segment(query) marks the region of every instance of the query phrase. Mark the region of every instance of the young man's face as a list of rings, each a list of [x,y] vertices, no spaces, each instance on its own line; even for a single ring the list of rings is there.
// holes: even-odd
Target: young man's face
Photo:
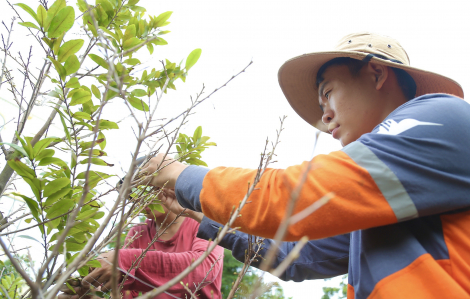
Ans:
[[[367,65],[362,68],[357,75],[353,76],[346,65],[334,65],[327,68],[323,74],[324,79],[319,85],[319,101],[323,111],[322,121],[327,125],[334,138],[340,140],[341,144],[345,146],[356,140],[362,135],[371,131],[388,115],[384,115],[383,106],[378,95],[376,87],[376,80],[374,76],[369,70]]]

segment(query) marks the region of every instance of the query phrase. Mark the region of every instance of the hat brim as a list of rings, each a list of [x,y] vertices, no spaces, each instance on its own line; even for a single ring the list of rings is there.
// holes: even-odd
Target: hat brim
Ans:
[[[316,84],[316,76],[318,71],[322,65],[331,60],[338,57],[349,57],[355,59],[361,60],[369,54],[352,51],[333,51],[329,52],[319,52],[301,55],[293,58],[285,62],[279,70],[278,75],[279,84],[285,96],[295,112],[311,125],[324,132],[328,132],[327,126],[323,124],[321,118],[323,113],[319,107],[318,90]],[[371,61],[384,65],[405,70],[410,74],[415,81],[417,86],[416,97],[426,94],[433,93],[442,93],[451,94],[463,98],[464,95],[461,87],[458,83],[451,79],[441,75],[401,64],[373,57]]]

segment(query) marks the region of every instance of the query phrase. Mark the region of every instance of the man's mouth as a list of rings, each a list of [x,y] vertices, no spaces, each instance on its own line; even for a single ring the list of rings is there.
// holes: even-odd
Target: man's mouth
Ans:
[[[340,126],[338,124],[334,123],[330,123],[328,127],[329,132],[332,134],[333,138],[338,139],[338,130]]]

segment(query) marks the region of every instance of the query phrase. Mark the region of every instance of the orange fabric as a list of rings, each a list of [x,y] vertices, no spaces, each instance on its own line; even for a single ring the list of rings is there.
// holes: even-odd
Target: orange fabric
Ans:
[[[395,223],[397,220],[392,210],[368,172],[363,168],[359,166],[344,152],[339,151],[326,155],[316,156],[311,163],[313,164],[299,197],[294,214],[306,208],[329,192],[335,192],[335,197],[317,211],[295,224],[289,227],[285,240],[298,240],[306,234],[310,239],[318,239],[341,234],[361,229]],[[282,221],[293,190],[301,178],[309,162],[305,162],[300,165],[290,167],[284,170],[278,169],[267,169],[257,186],[258,190],[254,191],[248,200],[249,202],[241,212],[242,216],[238,218],[234,225],[244,232],[262,237],[273,238],[278,227]],[[208,172],[204,180],[200,200],[203,212],[206,216],[220,223],[227,223],[233,206],[237,206],[244,197],[248,189],[248,182],[252,183],[256,174],[256,170],[219,167]]]
[[[423,254],[407,267],[385,278],[378,282],[368,299],[412,298],[417,299],[444,298],[460,298],[458,299],[470,298],[467,292],[434,260],[430,254]]]
[[[470,272],[470,211],[461,213],[445,215],[441,216],[442,225],[444,234],[444,238],[448,248],[450,263],[450,271],[449,273],[466,292],[470,294],[470,286],[469,282]]]
[[[347,299],[353,299],[355,298],[354,287],[349,284],[348,283],[347,290]]]

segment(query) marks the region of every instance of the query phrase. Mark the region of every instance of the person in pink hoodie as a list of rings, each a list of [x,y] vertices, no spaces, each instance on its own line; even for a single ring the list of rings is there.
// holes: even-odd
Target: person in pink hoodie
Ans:
[[[119,269],[122,273],[120,280],[123,286],[121,290],[124,298],[136,297],[141,293],[145,293],[163,285],[180,273],[203,254],[209,246],[208,241],[197,238],[199,223],[188,217],[179,217],[151,246],[140,263],[136,261],[152,241],[158,232],[159,234],[178,216],[164,207],[165,213],[147,208],[145,212],[147,219],[142,225],[137,225],[131,228],[126,238],[125,246],[119,250]],[[194,292],[199,283],[202,287],[196,293],[199,298],[222,298],[221,291],[223,260],[223,248],[217,246],[207,258],[198,267],[181,281]],[[102,264],[102,268],[96,268],[87,276],[83,278],[81,287],[75,287],[76,295],[64,288],[63,293],[59,295],[59,299],[93,298],[90,288],[95,287],[105,291],[111,289],[112,263],[115,251],[113,250],[102,254],[98,258]],[[160,299],[191,297],[181,284],[177,283],[170,288],[164,293],[156,297]]]

